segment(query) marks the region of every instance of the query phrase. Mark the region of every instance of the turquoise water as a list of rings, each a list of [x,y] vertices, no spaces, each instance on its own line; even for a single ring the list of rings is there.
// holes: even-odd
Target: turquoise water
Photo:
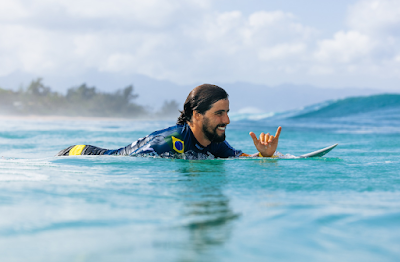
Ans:
[[[0,261],[400,261],[400,103],[397,95],[368,97],[364,99],[335,101],[266,118],[255,115],[232,115],[227,131],[227,139],[231,145],[248,153],[255,152],[248,132],[275,131],[279,124],[283,127],[278,152],[300,155],[337,143],[338,147],[322,158],[306,159],[278,159],[178,160],[153,158],[102,156],[68,157],[53,157],[59,150],[74,144],[90,144],[107,148],[122,147],[153,131],[174,124],[174,121],[90,121],[0,120]]]

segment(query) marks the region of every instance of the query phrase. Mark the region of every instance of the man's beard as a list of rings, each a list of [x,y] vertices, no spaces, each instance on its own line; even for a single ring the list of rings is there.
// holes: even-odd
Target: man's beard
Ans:
[[[209,141],[219,143],[225,141],[226,136],[225,135],[225,131],[222,135],[218,135],[217,130],[218,126],[227,126],[225,125],[218,125],[214,128],[213,132],[211,132],[208,130],[209,124],[209,119],[205,117],[204,118],[203,127],[203,131],[205,135]]]

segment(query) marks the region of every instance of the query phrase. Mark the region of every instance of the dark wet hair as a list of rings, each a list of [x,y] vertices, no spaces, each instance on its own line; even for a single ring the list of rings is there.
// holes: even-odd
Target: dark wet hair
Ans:
[[[214,103],[220,100],[229,98],[227,92],[222,88],[218,86],[209,84],[203,84],[198,86],[191,91],[188,96],[184,104],[183,110],[177,120],[177,124],[182,125],[187,122],[191,121],[193,115],[193,111],[196,111],[204,115],[204,113],[210,109]]]

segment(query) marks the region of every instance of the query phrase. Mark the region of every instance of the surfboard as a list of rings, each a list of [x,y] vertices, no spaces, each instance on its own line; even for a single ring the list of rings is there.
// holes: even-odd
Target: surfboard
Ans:
[[[321,157],[328,153],[329,152],[337,146],[339,144],[335,144],[330,146],[313,152],[305,154],[298,156],[298,158],[302,158],[317,157]]]

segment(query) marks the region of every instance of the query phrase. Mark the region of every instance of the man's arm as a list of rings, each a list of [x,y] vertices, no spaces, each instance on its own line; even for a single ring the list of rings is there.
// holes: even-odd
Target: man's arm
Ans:
[[[250,155],[246,154],[242,154],[241,156],[245,156],[256,157],[256,156],[269,157],[273,156],[278,146],[278,142],[280,134],[282,128],[278,127],[277,131],[275,135],[276,136],[270,135],[268,132],[267,134],[263,133],[260,134],[259,139],[257,139],[256,135],[252,132],[249,133],[253,140],[255,146],[259,153],[254,154]]]

